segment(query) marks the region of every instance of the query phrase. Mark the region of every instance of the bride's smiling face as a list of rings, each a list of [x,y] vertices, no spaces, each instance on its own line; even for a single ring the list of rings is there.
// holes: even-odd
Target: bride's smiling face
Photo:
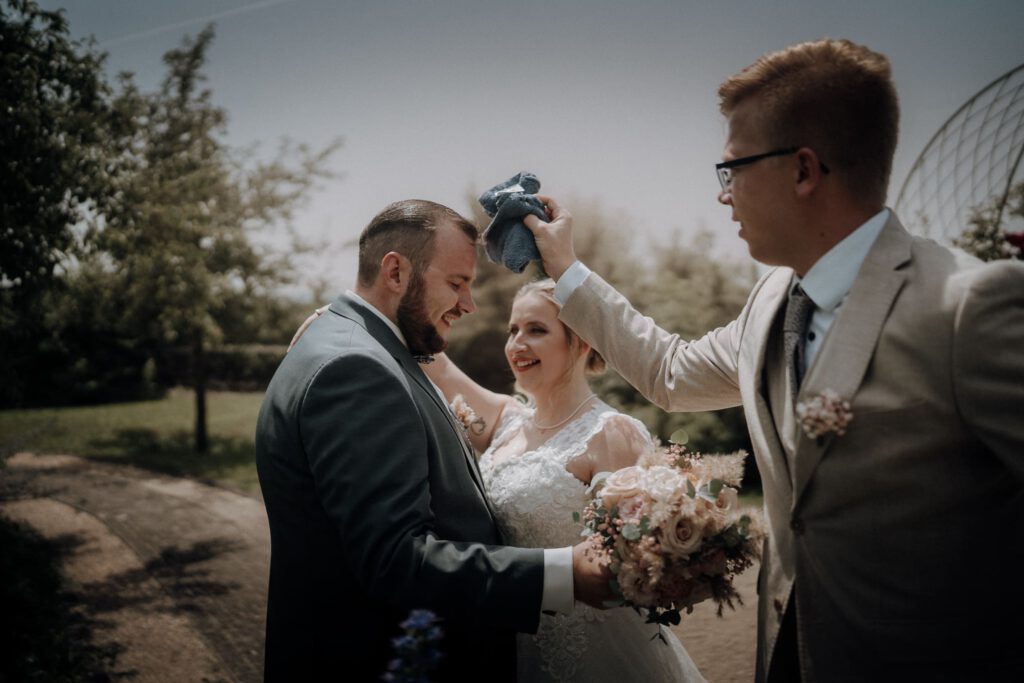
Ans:
[[[531,292],[517,298],[513,304],[509,324],[509,335],[505,347],[506,357],[521,388],[535,396],[565,383],[570,378],[573,367],[588,350],[581,343],[571,344],[564,327],[557,317],[558,309],[553,303],[537,292]]]

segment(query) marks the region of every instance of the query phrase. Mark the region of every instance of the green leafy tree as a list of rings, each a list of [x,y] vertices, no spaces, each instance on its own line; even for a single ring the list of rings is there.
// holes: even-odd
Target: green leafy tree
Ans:
[[[257,238],[262,228],[289,226],[296,208],[319,179],[330,176],[326,163],[340,143],[315,152],[303,146],[284,145],[274,161],[251,164],[222,141],[227,114],[213,103],[211,90],[202,88],[202,68],[214,33],[212,26],[163,57],[169,71],[158,93],[141,94],[128,76],[122,76],[122,90],[112,103],[123,119],[131,121],[118,138],[121,170],[116,195],[89,231],[90,259],[107,266],[110,283],[122,301],[122,323],[133,337],[150,343],[159,355],[187,348],[196,400],[195,447],[199,453],[207,450],[206,409],[206,361],[208,352],[225,341],[225,328],[241,329],[247,319],[258,325],[260,310],[275,300],[275,290],[295,278],[291,258],[304,247],[295,238],[286,253],[274,252]]]
[[[7,290],[42,288],[74,241],[72,226],[82,219],[82,207],[106,189],[106,172],[102,153],[103,127],[107,115],[106,86],[101,77],[102,60],[90,47],[70,39],[64,13],[43,11],[33,1],[11,0],[0,7],[0,97],[5,106],[0,107],[0,157],[3,161],[0,176],[0,194],[3,198],[0,226],[4,247],[0,252],[0,275]]]
[[[741,310],[756,279],[756,270],[752,263],[738,264],[712,256],[714,240],[710,233],[700,232],[687,243],[676,233],[665,243],[656,245],[649,266],[634,284],[631,299],[640,311],[656,320],[663,328],[687,340],[699,338],[709,331],[728,324]],[[651,405],[615,373],[600,379],[599,386],[621,407],[646,423],[662,440],[682,429],[687,433],[691,450],[711,452],[749,449],[749,438],[741,409],[692,413],[667,413]]]
[[[102,77],[102,58],[87,44],[71,40],[63,12],[44,11],[30,0],[7,0],[0,4],[0,129],[0,335],[4,340],[4,353],[0,355],[0,402],[10,405],[21,401],[25,385],[24,369],[31,364],[40,339],[45,334],[38,311],[43,296],[55,283],[55,268],[74,251],[76,240],[73,228],[108,193],[111,179],[105,153],[106,127],[109,121],[108,89]]]

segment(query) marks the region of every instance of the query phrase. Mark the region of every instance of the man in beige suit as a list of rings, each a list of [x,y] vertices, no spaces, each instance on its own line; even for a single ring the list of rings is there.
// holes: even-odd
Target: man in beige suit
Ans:
[[[1024,489],[1024,263],[985,263],[908,234],[884,203],[899,122],[897,101],[887,58],[848,41],[818,40],[766,55],[722,85],[718,93],[730,129],[719,173],[721,203],[730,207],[753,258],[774,268],[757,283],[737,320],[690,343],[662,330],[574,257],[570,214],[548,197],[550,223],[529,219],[547,270],[558,282],[561,317],[649,399],[668,411],[700,411],[743,405],[763,485],[768,528],[759,584],[758,681],[1024,680]],[[796,407],[830,391],[849,403],[852,420],[845,431],[809,436]]]

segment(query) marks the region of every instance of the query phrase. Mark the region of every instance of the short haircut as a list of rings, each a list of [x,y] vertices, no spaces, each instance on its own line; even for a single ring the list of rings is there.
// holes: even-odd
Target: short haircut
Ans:
[[[370,286],[378,275],[383,257],[392,250],[410,259],[415,274],[422,274],[433,257],[434,240],[437,228],[447,222],[459,228],[475,243],[479,237],[478,229],[472,223],[450,208],[430,201],[413,199],[392,203],[377,214],[363,230],[359,239],[358,281],[361,286]]]
[[[841,176],[849,192],[873,203],[884,204],[898,135],[899,107],[888,58],[849,40],[824,39],[801,43],[765,55],[721,85],[718,92],[721,112],[728,117],[741,102],[753,97],[758,98],[760,122],[772,148],[805,146],[814,149],[824,164]]]

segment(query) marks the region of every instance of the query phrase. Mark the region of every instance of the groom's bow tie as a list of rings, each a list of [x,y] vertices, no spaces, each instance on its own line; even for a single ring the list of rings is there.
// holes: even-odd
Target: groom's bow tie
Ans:
[[[413,359],[420,364],[428,364],[434,362],[434,356],[429,354],[422,355],[413,355]]]

